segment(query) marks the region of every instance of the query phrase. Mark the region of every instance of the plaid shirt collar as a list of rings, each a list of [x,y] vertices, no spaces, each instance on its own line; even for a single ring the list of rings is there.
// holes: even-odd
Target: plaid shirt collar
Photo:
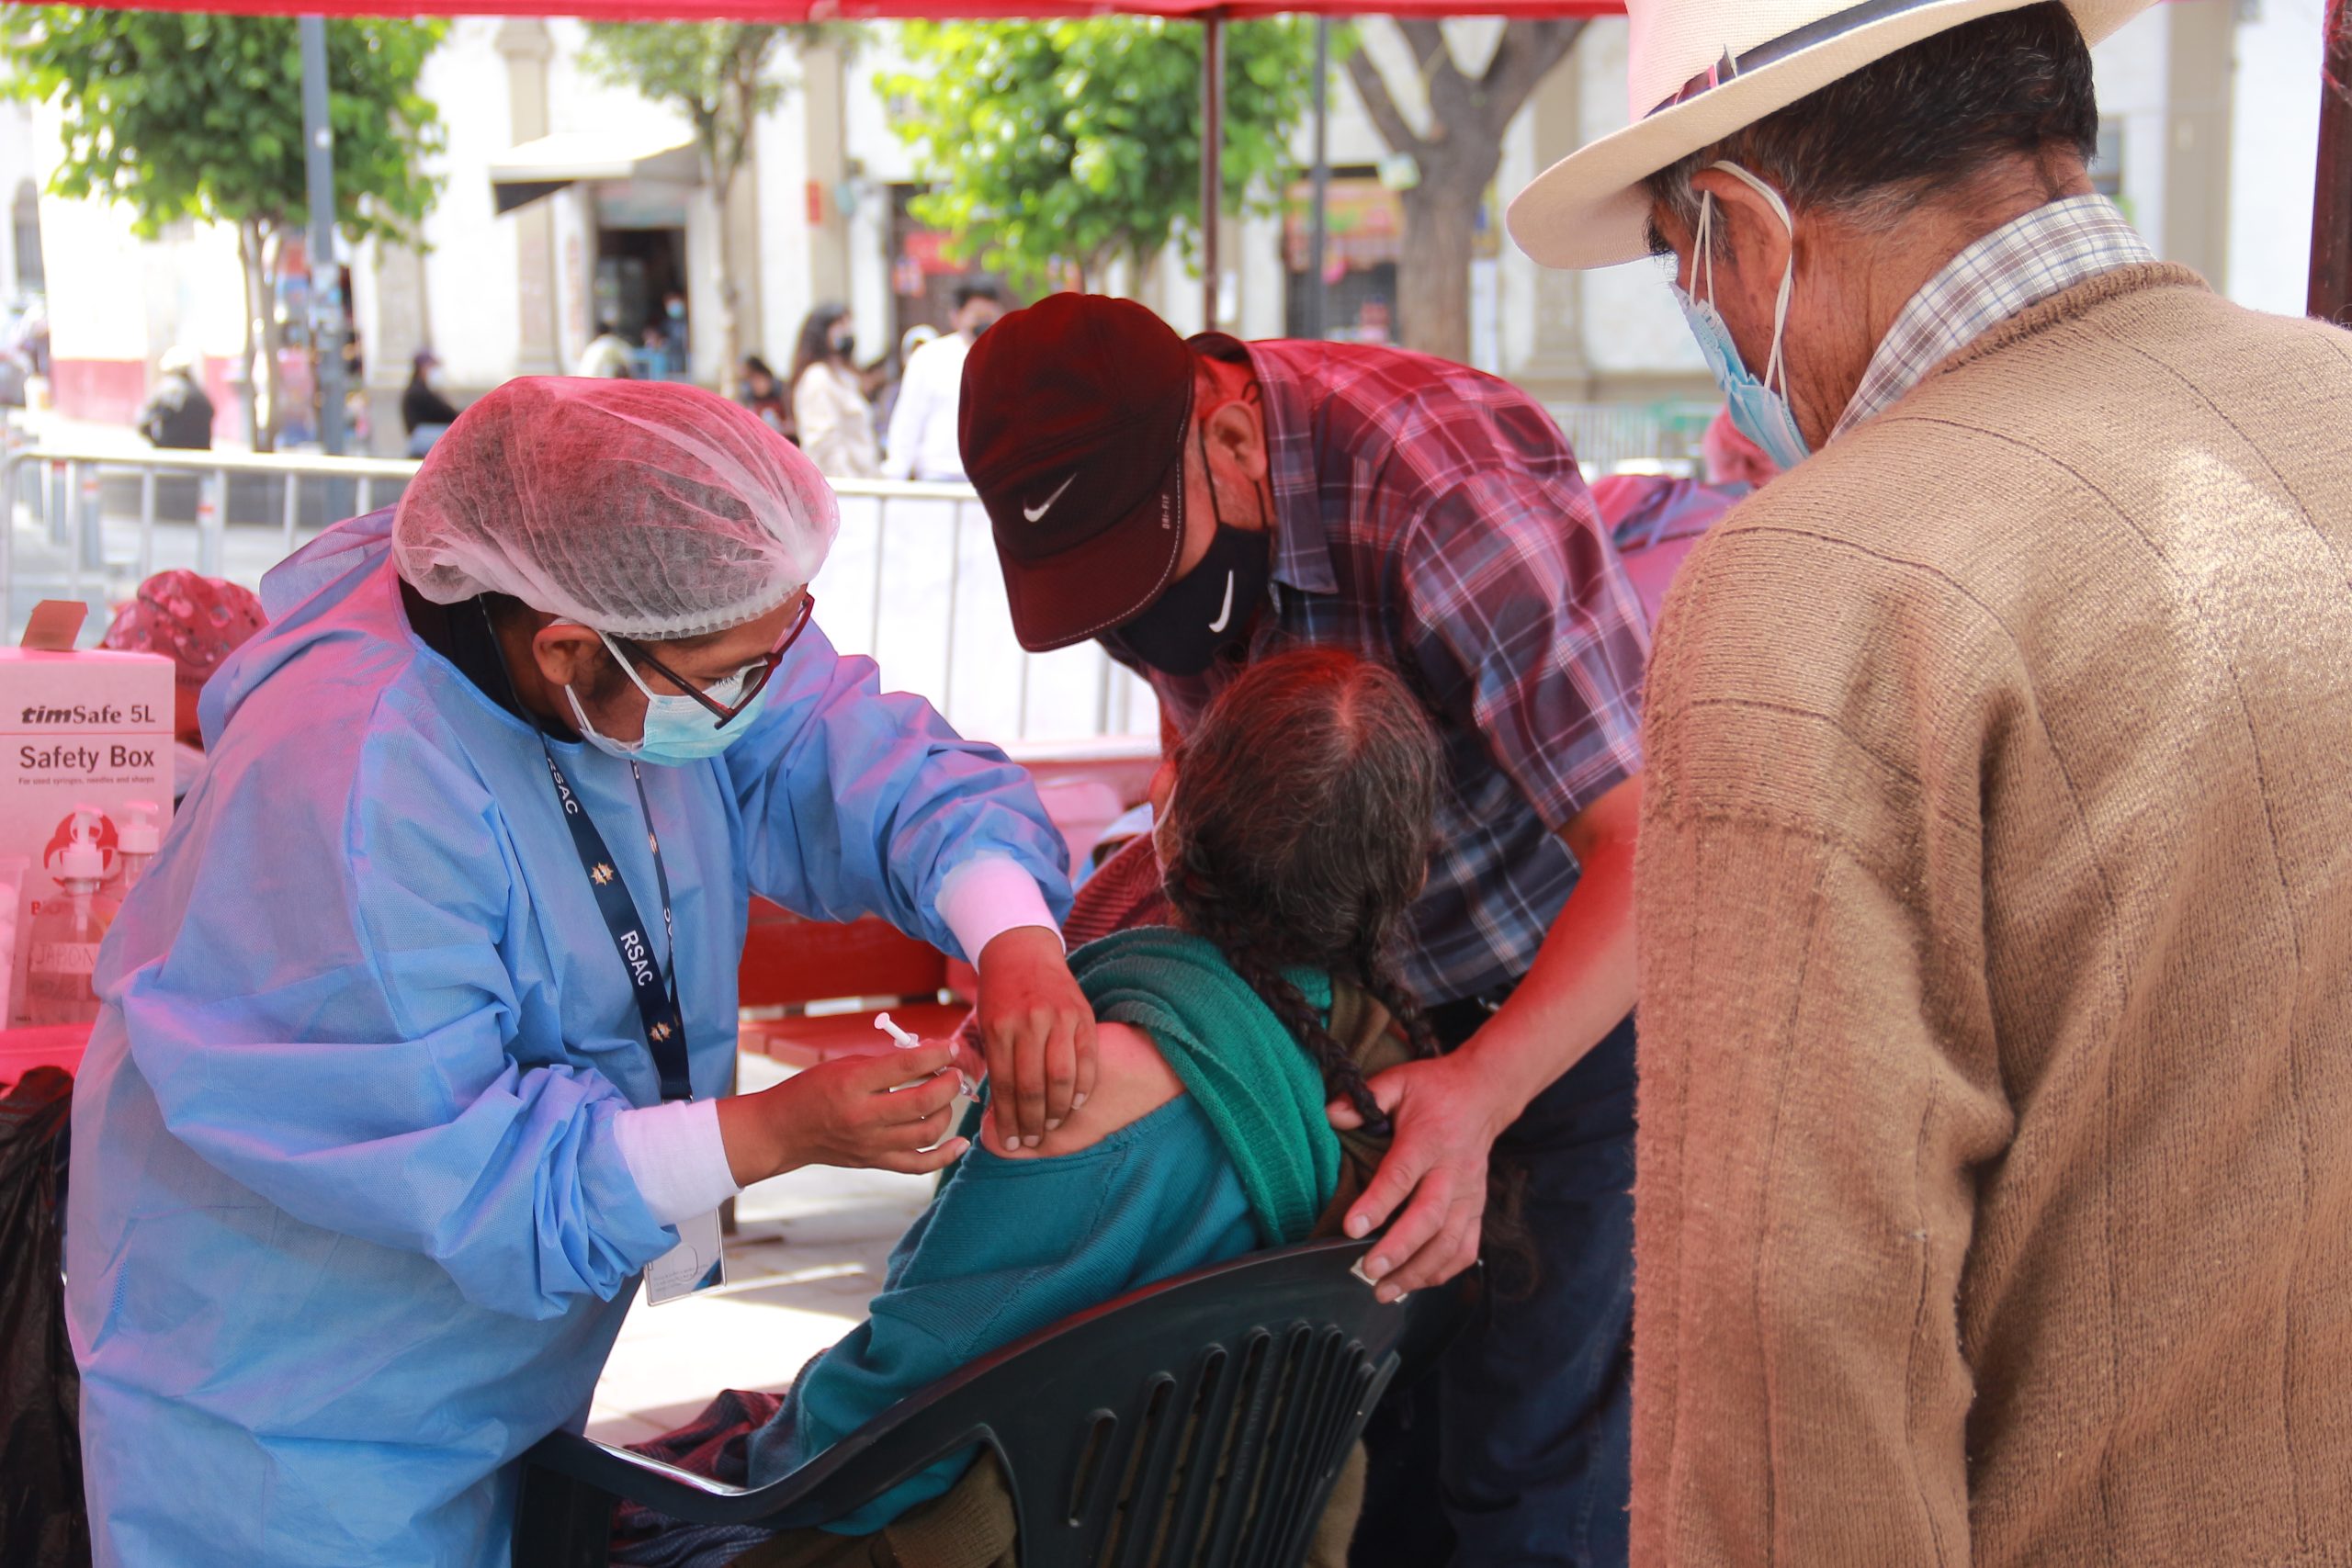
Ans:
[[[1329,595],[1339,592],[1330,545],[1317,505],[1319,490],[1311,437],[1312,412],[1307,393],[1278,362],[1251,355],[1245,342],[1221,333],[1204,333],[1189,341],[1197,351],[1246,366],[1259,383],[1269,452],[1268,485],[1274,501],[1274,545],[1271,571],[1273,581],[1301,592]]]
[[[1924,379],[1938,365],[2004,321],[2080,283],[2120,267],[2154,262],[2154,254],[2110,200],[2095,193],[2048,203],[1979,239],[1951,259],[1903,308],[1872,357],[1859,388],[1832,433],[1831,440],[1887,409]]]

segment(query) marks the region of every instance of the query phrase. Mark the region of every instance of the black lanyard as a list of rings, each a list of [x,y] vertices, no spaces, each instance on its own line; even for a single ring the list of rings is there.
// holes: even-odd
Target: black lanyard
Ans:
[[[511,709],[537,733],[557,798],[596,902],[627,973],[664,1101],[692,1099],[686,1040],[674,977],[665,975],[662,960],[646,936],[641,918],[600,831],[572,790],[536,720],[522,706],[485,601],[475,601]],[[629,761],[656,872],[667,944],[673,962],[676,953],[674,925],[666,873],[638,763]]]
[[[630,980],[643,1031],[660,1078],[664,1101],[692,1099],[685,1034],[673,976],[665,976],[663,963],[646,935],[641,919],[602,835],[573,791],[542,735],[542,747],[556,795],[598,907]],[[664,863],[652,827],[639,765],[630,763],[657,874],[667,945],[675,956],[674,925]]]

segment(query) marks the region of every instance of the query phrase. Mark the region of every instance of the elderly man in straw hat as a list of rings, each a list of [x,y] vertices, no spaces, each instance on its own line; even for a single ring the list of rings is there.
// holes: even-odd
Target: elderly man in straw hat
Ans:
[[[2144,0],[1632,0],[1632,126],[1567,158],[1516,198],[1512,231],[1540,262],[1583,267],[1671,252],[1679,295],[1745,430],[1791,470],[1733,513],[1694,552],[1667,604],[1647,691],[1648,781],[1637,864],[1641,1011],[1633,1549],[1641,1563],[2345,1563],[2352,1551],[2352,486],[2342,435],[2352,412],[2352,336],[2234,308],[2150,252],[2084,176],[2096,123],[2088,50]]]

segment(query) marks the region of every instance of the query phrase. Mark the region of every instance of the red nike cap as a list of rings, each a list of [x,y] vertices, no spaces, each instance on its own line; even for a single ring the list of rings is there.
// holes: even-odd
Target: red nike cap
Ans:
[[[1083,641],[1131,620],[1157,600],[1172,578],[1185,538],[1182,451],[1193,403],[1193,355],[1171,328],[1138,303],[1100,296],[1063,292],[1002,317],[972,344],[963,372],[958,435],[966,470],[989,516],[1017,638],[1030,651],[1042,652]]]

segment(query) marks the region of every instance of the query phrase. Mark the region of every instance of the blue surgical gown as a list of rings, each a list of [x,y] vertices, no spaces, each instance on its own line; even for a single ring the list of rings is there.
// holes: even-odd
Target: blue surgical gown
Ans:
[[[84,1441],[99,1563],[254,1568],[506,1562],[515,1457],[548,1431],[582,1421],[640,1269],[676,1240],[648,1211],[615,1141],[616,1115],[660,1098],[626,975],[552,795],[537,737],[412,632],[389,561],[389,513],[343,524],[276,570],[264,587],[274,622],[224,667],[203,699],[210,764],[107,941],[97,979],[104,1004],[76,1089],[67,1247],[69,1322],[83,1374]],[[880,693],[869,660],[840,657],[813,627],[781,666],[766,709],[722,759],[643,773],[674,902],[676,970],[698,1097],[724,1091],[735,1046],[737,967],[752,890],[817,918],[873,913],[954,952],[933,904],[943,876],[978,852],[1010,854],[1061,905],[1065,852],[1023,773],[990,749],[959,740],[921,699]],[[556,750],[645,914],[659,908],[652,855],[627,765],[576,743]]]

